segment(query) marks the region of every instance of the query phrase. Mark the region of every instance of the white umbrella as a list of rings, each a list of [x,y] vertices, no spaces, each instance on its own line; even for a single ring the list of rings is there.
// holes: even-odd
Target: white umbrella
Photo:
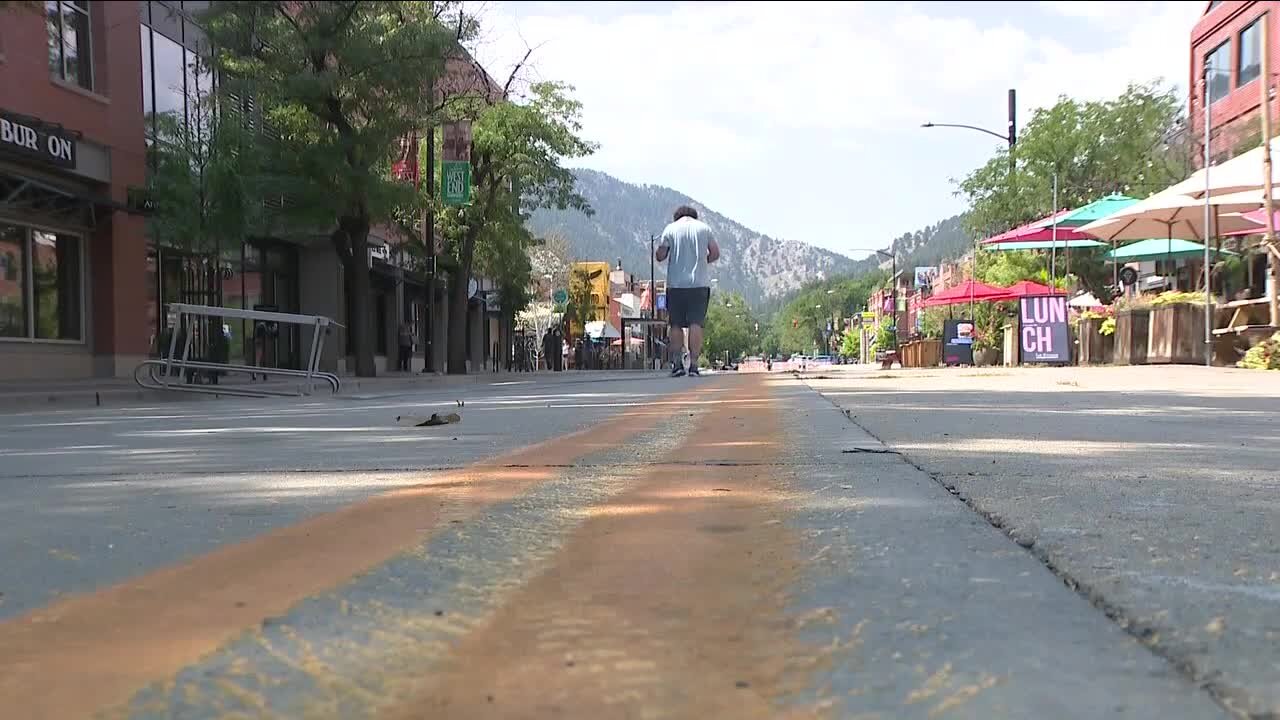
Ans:
[[[1078,230],[1110,242],[1159,238],[1173,238],[1203,241],[1206,235],[1221,234],[1256,227],[1254,223],[1236,215],[1226,214],[1253,211],[1262,205],[1262,194],[1259,190],[1210,195],[1208,204],[1216,210],[1216,222],[1207,234],[1204,227],[1204,200],[1173,191],[1180,186],[1174,186],[1111,215],[1083,226]]]
[[[621,337],[620,332],[609,323],[605,321],[594,321],[586,323],[585,331],[588,336],[595,338],[615,339]]]
[[[1246,153],[1209,168],[1209,193],[1214,194],[1234,193],[1252,190],[1261,192],[1264,186],[1263,162],[1263,148],[1259,147]],[[1201,169],[1186,180],[1171,187],[1165,191],[1202,198],[1206,190],[1205,183],[1205,170]],[[1280,164],[1272,164],[1273,186],[1280,186]],[[1272,154],[1280,153],[1280,137],[1272,140]]]
[[[1068,306],[1080,308],[1091,308],[1104,306],[1104,303],[1100,302],[1093,293],[1084,293],[1073,298],[1068,302]]]

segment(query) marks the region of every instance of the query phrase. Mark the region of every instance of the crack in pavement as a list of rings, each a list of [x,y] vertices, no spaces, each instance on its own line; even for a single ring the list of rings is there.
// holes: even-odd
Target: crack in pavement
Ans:
[[[1278,720],[1275,713],[1261,715],[1245,713],[1233,706],[1229,690],[1214,677],[1206,677],[1196,666],[1194,659],[1153,641],[1158,637],[1158,630],[1154,625],[1144,622],[1107,598],[1097,587],[1075,576],[1052,557],[1044,547],[1036,543],[1036,538],[1011,525],[998,513],[981,508],[956,484],[945,479],[955,474],[932,471],[906,453],[895,452],[902,461],[927,476],[991,526],[998,530],[1043,566],[1070,590],[1080,596],[1154,656],[1165,662],[1181,676],[1205,693],[1220,708],[1231,715],[1249,720]],[[883,438],[858,420],[852,410],[840,407],[838,401],[801,379],[803,385],[834,407],[854,426],[872,438],[888,447]]]

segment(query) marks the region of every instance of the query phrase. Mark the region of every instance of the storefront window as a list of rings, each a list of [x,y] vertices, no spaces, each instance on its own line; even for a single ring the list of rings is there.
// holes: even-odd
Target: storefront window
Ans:
[[[76,341],[83,339],[83,273],[81,240],[78,236],[35,230],[16,225],[0,224],[0,337]]]
[[[81,296],[80,239],[74,236],[33,231],[31,237],[35,337],[42,339],[79,340],[81,335]]]
[[[0,224],[0,337],[26,337],[27,312],[25,299],[26,271],[26,252],[25,229],[12,225]]]

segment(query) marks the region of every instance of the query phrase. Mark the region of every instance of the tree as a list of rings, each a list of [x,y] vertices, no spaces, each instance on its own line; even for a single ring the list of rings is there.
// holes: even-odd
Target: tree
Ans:
[[[704,353],[707,358],[721,358],[727,354],[730,359],[738,358],[752,350],[755,345],[754,320],[741,294],[734,292],[716,293],[710,302],[704,327]]]
[[[839,277],[808,284],[792,295],[774,317],[773,328],[781,350],[792,353],[812,351],[815,346],[822,347],[825,341],[826,325],[829,320],[847,317],[865,308],[869,298],[874,289],[887,278],[887,273],[878,270],[854,277]]]
[[[435,80],[444,74],[446,58],[458,53],[460,42],[475,28],[462,22],[446,28],[442,17],[454,7],[449,3],[399,2],[224,2],[214,3],[202,17],[222,78],[253,99],[262,117],[264,130],[274,141],[258,146],[277,170],[273,183],[287,199],[284,209],[295,227],[323,229],[343,262],[351,308],[348,324],[354,343],[357,376],[375,374],[370,294],[368,236],[372,224],[388,220],[412,190],[390,176],[391,158],[403,137],[430,125],[440,110],[433,92]]]
[[[470,166],[474,193],[469,203],[459,207],[435,205],[436,222],[446,241],[446,251],[453,259],[450,275],[448,372],[465,373],[467,285],[473,274],[477,249],[493,225],[512,221],[512,215],[541,208],[576,209],[590,215],[591,207],[575,189],[575,178],[562,161],[591,154],[597,146],[579,137],[581,104],[570,97],[571,88],[560,83],[543,82],[532,85],[527,97],[514,98],[511,91],[519,65],[502,91],[502,102],[474,102],[470,111],[462,110],[460,114],[474,118]]]
[[[958,183],[959,192],[967,198],[971,206],[965,217],[969,231],[984,237],[1049,215],[1053,209],[1053,177],[1057,176],[1058,208],[1079,207],[1108,193],[1119,192],[1142,198],[1185,178],[1191,171],[1179,123],[1182,107],[1175,93],[1158,83],[1131,86],[1115,99],[1085,102],[1063,97],[1051,107],[1036,110],[1014,149],[1015,168],[1011,173],[1007,148],[1001,151]],[[1103,299],[1111,276],[1103,267],[1101,251],[1073,251],[1066,254],[1062,260],[1087,288]]]
[[[859,331],[855,330],[850,330],[843,333],[840,349],[841,356],[847,358],[859,358],[861,354],[861,339]]]
[[[587,270],[580,268],[574,268],[571,273],[568,291],[568,301],[564,317],[574,326],[583,327],[588,323],[596,320],[595,311],[595,305],[592,299],[592,292],[591,277]]]

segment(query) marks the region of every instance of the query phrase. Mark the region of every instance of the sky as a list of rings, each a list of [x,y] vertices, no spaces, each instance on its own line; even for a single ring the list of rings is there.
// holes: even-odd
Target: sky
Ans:
[[[960,129],[920,128],[926,122],[970,124],[1005,134],[1008,88],[1018,89],[1018,125],[1061,95],[1097,100],[1120,94],[1128,83],[1162,79],[1184,93],[1189,73],[1189,36],[1206,2],[1101,2],[1070,0],[1058,2],[491,2],[476,6],[485,28],[475,53],[501,83],[529,47],[535,50],[520,74],[521,81],[554,80],[572,84],[583,108],[584,136],[601,144],[598,153],[574,164],[601,170],[629,182],[668,186],[761,233],[806,242],[858,258],[899,236],[965,210],[953,182],[984,163],[1002,143],[994,137]],[[666,218],[654,218],[655,231]]]

